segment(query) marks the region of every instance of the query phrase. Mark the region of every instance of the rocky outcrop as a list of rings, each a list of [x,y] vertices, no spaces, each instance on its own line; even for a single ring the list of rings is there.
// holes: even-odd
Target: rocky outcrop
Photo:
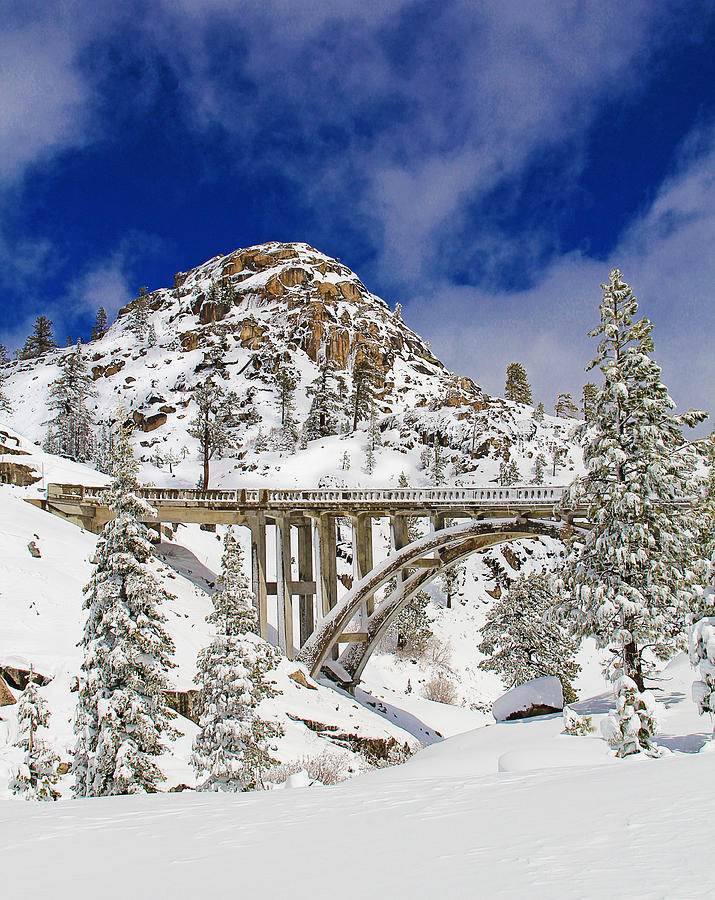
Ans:
[[[135,424],[144,432],[151,432],[164,425],[167,421],[167,414],[164,412],[160,412],[146,416],[139,411],[135,411],[132,417]]]

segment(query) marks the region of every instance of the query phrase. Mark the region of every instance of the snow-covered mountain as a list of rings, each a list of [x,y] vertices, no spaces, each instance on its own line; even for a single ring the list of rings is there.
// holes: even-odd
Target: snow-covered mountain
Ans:
[[[97,438],[115,420],[120,404],[136,422],[135,449],[145,463],[143,479],[152,483],[194,486],[200,471],[198,441],[186,432],[196,409],[191,391],[210,376],[239,396],[239,410],[232,436],[234,447],[211,465],[211,487],[269,484],[276,487],[314,486],[325,476],[338,477],[348,485],[391,484],[402,471],[415,486],[431,481],[419,460],[425,445],[439,441],[447,479],[483,483],[497,478],[501,462],[514,460],[522,482],[531,482],[539,454],[546,460],[545,480],[568,482],[580,465],[580,449],[567,438],[573,422],[548,416],[537,422],[530,407],[487,396],[472,380],[449,372],[420,337],[382,299],[370,293],[357,276],[342,264],[303,243],[269,243],[217,257],[175,278],[175,286],[149,293],[146,328],[139,336],[134,328],[137,300],[124,307],[105,336],[85,346],[97,394],[91,404]],[[341,433],[313,440],[294,454],[255,444],[259,431],[266,436],[280,423],[275,374],[288,365],[297,381],[294,414],[298,428],[306,421],[311,400],[307,390],[325,359],[336,364],[347,408],[355,366],[366,360],[382,375],[376,410],[381,442],[372,472],[365,471],[368,423],[362,420],[354,434],[348,413]],[[36,359],[14,362],[6,370],[6,390],[15,412],[8,422],[34,441],[42,442],[46,434],[48,390],[58,373],[58,361],[71,350],[63,348]],[[562,452],[553,476],[554,450]]]
[[[175,286],[148,293],[145,327],[136,329],[137,300],[122,309],[107,334],[84,347],[97,395],[90,402],[97,440],[115,422],[120,406],[135,423],[133,439],[145,483],[195,486],[202,470],[198,442],[187,431],[196,411],[193,390],[209,377],[239,396],[239,412],[232,430],[233,448],[211,464],[211,486],[315,486],[328,479],[350,485],[393,485],[402,472],[412,485],[430,484],[434,474],[420,461],[425,448],[440,444],[447,481],[483,483],[497,478],[501,464],[514,460],[522,481],[531,481],[538,454],[547,460],[544,480],[567,482],[581,466],[579,447],[567,438],[573,422],[552,417],[535,418],[533,408],[488,396],[473,382],[449,372],[433,355],[428,344],[346,267],[304,244],[267,244],[215,258],[176,278]],[[373,656],[354,700],[292,677],[300,667],[285,660],[276,676],[283,692],[266,712],[282,724],[286,734],[276,754],[284,762],[315,755],[342,734],[345,765],[357,771],[365,762],[358,748],[365,739],[400,746],[430,741],[490,722],[489,703],[504,689],[498,676],[479,670],[478,635],[490,605],[517,575],[557,563],[562,549],[560,542],[546,538],[492,549],[468,560],[448,609],[441,584],[431,584],[428,612],[435,638],[425,656],[396,655],[387,648]],[[70,462],[39,449],[46,436],[50,388],[70,347],[9,365],[3,372],[13,414],[0,417],[0,464],[24,465],[31,483],[24,488],[0,486],[0,541],[6,552],[0,564],[0,593],[11,628],[0,634],[0,668],[26,670],[30,664],[52,681],[45,688],[56,712],[54,738],[65,756],[71,745],[72,685],[78,670],[82,595],[96,538],[20,501],[41,496],[48,481],[103,483],[108,479],[90,466]],[[220,559],[222,528],[216,534],[181,525],[175,532],[164,534],[156,552],[155,572],[175,599],[166,615],[180,658],[170,677],[175,690],[191,690],[197,652],[209,639],[205,618]],[[325,359],[335,363],[347,407],[356,366],[366,359],[382,375],[376,410],[380,440],[372,473],[364,466],[369,437],[366,420],[354,431],[347,413],[339,433],[311,440],[293,452],[270,445],[270,435],[280,424],[275,373],[288,365],[296,377],[295,416],[298,426],[305,422],[310,404],[309,388]],[[194,782],[186,761],[195,725],[185,721],[185,738],[164,762],[169,785]],[[427,683],[440,675],[454,688],[454,706],[425,698]],[[0,767],[0,790],[13,758],[9,748]],[[7,708],[4,742],[12,743],[12,710]],[[561,451],[555,478],[550,469],[554,451]],[[350,561],[340,558],[339,573],[351,574]],[[259,431],[268,438],[268,447],[255,446]],[[42,556],[34,557],[27,547],[33,539]],[[376,540],[387,554],[387,531]]]

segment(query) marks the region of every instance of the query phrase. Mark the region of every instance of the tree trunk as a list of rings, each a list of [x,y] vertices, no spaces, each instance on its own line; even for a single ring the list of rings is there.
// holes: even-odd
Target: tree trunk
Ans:
[[[630,640],[623,648],[624,660],[624,671],[627,676],[633,680],[640,692],[645,690],[642,667],[642,662],[637,645],[634,640]]]

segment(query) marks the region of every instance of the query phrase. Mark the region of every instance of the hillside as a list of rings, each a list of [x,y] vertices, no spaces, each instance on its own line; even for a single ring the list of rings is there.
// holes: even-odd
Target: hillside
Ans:
[[[143,480],[159,485],[194,486],[200,476],[199,444],[187,431],[197,409],[191,391],[210,376],[225,389],[235,391],[238,407],[232,433],[233,447],[211,464],[211,487],[260,485],[312,487],[327,477],[349,485],[392,485],[403,470],[413,486],[430,483],[430,474],[419,461],[425,446],[439,443],[447,480],[479,484],[497,479],[501,462],[514,460],[522,483],[533,480],[537,455],[546,459],[545,480],[567,483],[581,466],[579,449],[567,439],[572,422],[549,416],[536,422],[533,408],[486,395],[473,381],[448,371],[430,350],[429,343],[409,329],[399,313],[369,291],[350,269],[304,244],[271,243],[219,256],[177,277],[175,286],[148,293],[144,332],[134,331],[138,300],[125,306],[105,336],[85,346],[97,396],[90,405],[98,441],[105,435],[121,405],[136,425],[135,446],[144,463]],[[294,420],[299,433],[310,408],[309,388],[325,359],[334,364],[343,405],[334,434],[299,444],[295,454],[280,447],[276,376],[284,368],[296,379]],[[71,350],[62,349],[36,359],[14,362],[5,370],[6,390],[15,410],[8,423],[36,442],[46,437],[48,389],[58,374],[58,361]],[[363,418],[353,434],[350,402],[355,366],[367,360],[382,378],[375,411],[380,440],[373,472],[366,471],[367,421]],[[552,462],[555,449],[560,453],[554,476]]]

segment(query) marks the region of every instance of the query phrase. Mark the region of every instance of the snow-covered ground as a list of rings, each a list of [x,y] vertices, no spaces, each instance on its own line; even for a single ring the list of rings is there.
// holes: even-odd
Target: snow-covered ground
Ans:
[[[707,722],[698,718],[688,696],[692,673],[682,657],[667,667],[658,695],[663,702],[664,732],[659,742],[674,751],[663,759],[613,759],[600,736],[564,736],[560,715],[483,727],[427,747],[402,766],[372,772],[336,786],[242,795],[168,794],[37,804],[0,799],[0,863],[4,896],[62,898],[152,896],[176,898],[204,896],[329,897],[540,897],[695,898],[712,896],[710,844],[715,797],[703,787],[713,759]],[[596,726],[610,704],[606,695],[578,703],[579,712],[593,714]]]

